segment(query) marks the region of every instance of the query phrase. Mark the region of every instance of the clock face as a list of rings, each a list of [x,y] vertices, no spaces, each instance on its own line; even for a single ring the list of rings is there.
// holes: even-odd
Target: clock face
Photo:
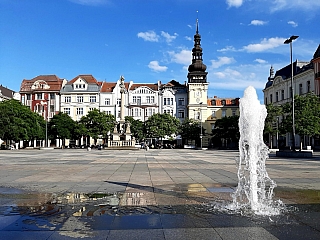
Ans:
[[[198,99],[197,97],[196,102],[199,103],[200,101],[199,97]]]
[[[195,93],[196,98],[197,97],[200,97],[201,94],[199,90],[198,89]]]

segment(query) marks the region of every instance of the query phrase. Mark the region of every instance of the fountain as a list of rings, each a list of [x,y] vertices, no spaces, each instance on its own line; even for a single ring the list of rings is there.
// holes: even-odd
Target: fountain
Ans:
[[[265,162],[268,157],[268,148],[263,141],[263,135],[264,123],[267,113],[265,106],[260,104],[255,89],[250,85],[244,92],[244,96],[240,100],[240,109],[239,128],[240,132],[239,149],[239,156],[236,160],[238,167],[238,185],[236,190],[233,194],[233,203],[228,208],[231,210],[250,210],[254,213],[260,215],[279,215],[282,203],[280,200],[276,201],[272,200],[274,186],[276,188],[276,183],[272,180],[269,177],[265,167]]]

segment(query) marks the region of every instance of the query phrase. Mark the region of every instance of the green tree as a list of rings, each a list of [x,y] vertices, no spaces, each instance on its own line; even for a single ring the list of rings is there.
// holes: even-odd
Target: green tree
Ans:
[[[266,105],[267,112],[267,116],[265,120],[264,133],[266,135],[268,135],[268,143],[269,141],[271,145],[272,143],[272,137],[278,133],[279,133],[279,116],[283,115],[282,114],[282,107],[280,106],[276,106],[271,103],[271,104]]]
[[[23,140],[44,139],[45,135],[45,121],[40,115],[36,113],[31,111],[29,107],[22,105],[19,101],[12,99],[0,102],[0,125],[2,126],[0,129],[0,138],[6,140],[12,140],[16,141]]]
[[[53,116],[48,125],[48,129],[49,135],[51,139],[55,139],[57,138],[62,139],[63,144],[62,144],[64,147],[65,143],[65,139],[71,139],[72,135],[75,130],[75,122],[69,115],[65,113],[59,112],[59,113]]]
[[[189,141],[187,140],[193,140],[198,141],[200,138],[200,134],[201,132],[199,122],[193,119],[186,118],[182,123],[179,130],[179,134],[180,134],[185,144]],[[204,128],[203,131],[204,133]]]
[[[215,126],[213,130],[212,131],[213,136],[212,141],[214,145],[215,146],[232,147],[236,147],[238,142],[240,138],[239,126],[238,121],[239,123],[239,116],[231,116],[227,117],[224,117],[220,119],[219,119],[215,122]]]
[[[145,131],[145,127],[143,122],[139,120],[135,120],[132,116],[126,116],[125,119],[126,123],[128,121],[130,123],[130,127],[132,135],[135,137],[136,141],[139,141],[145,138],[146,136]]]
[[[296,134],[300,135],[301,142],[303,140],[303,136],[313,137],[320,134],[320,104],[319,99],[316,95],[312,93],[308,93],[307,95],[295,95],[295,112],[294,110],[295,117],[295,130]],[[283,120],[282,125],[284,129],[288,132],[292,132],[292,103],[288,103],[282,107],[285,114],[285,118]]]
[[[105,139],[107,135],[108,131],[112,131],[114,127],[114,123],[115,119],[113,115],[108,115],[104,112],[99,112],[101,111],[97,109],[93,109],[93,110],[88,112],[88,114],[80,119],[80,123],[84,125],[88,132],[88,135],[94,139],[96,145],[96,140],[101,137]]]
[[[164,114],[157,113],[148,118],[146,122],[146,132],[148,137],[158,137],[162,139],[166,136],[171,136],[172,134],[176,134],[179,132],[180,122],[177,118],[174,117],[169,114],[164,113]]]

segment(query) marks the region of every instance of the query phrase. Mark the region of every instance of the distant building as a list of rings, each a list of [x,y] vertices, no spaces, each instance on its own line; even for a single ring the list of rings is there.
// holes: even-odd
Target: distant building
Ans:
[[[36,112],[42,116],[47,120],[51,118],[60,111],[60,90],[68,81],[64,79],[61,79],[55,75],[40,75],[30,80],[24,79],[21,84],[20,91],[20,100],[24,105],[29,106],[32,111]]]
[[[20,100],[20,96],[19,93],[16,92],[5,87],[1,84],[0,87],[0,102],[4,100],[14,99],[19,100]]]
[[[320,61],[320,44],[311,61],[302,61],[296,60],[293,64],[293,81],[294,93],[292,92],[291,81],[291,73],[292,69],[291,64],[289,64],[281,69],[277,70],[275,74],[272,66],[271,68],[269,77],[264,89],[263,88],[264,98],[264,104],[273,104],[276,106],[282,105],[288,102],[291,102],[294,95],[304,95],[308,93],[312,92],[319,96],[320,96],[320,83],[319,85],[320,77],[319,71]],[[271,136],[269,140],[272,147],[278,147],[279,141],[285,143],[285,146],[291,146],[292,140],[292,133],[287,133],[285,137]],[[295,141],[295,146],[298,147],[300,143],[301,137],[296,134]],[[274,124],[276,128],[280,124],[282,120],[282,116],[279,116]],[[310,144],[314,145],[316,142],[310,143],[308,138],[306,137],[303,142],[305,145]]]
[[[92,75],[79,75],[74,78],[63,86],[60,91],[61,99],[60,111],[68,114],[73,120],[78,121],[84,116],[86,116],[88,112],[94,109],[99,109],[100,93],[102,82],[98,82]]]

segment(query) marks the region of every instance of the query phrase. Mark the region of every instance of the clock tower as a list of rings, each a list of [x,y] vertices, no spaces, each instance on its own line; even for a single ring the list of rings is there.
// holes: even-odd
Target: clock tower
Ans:
[[[201,37],[199,33],[198,22],[197,18],[196,27],[196,33],[194,36],[194,46],[192,50],[192,63],[189,65],[188,70],[188,117],[197,119],[201,121],[205,120],[202,116],[206,116],[207,104],[208,85],[207,78],[206,66],[203,62],[202,55],[203,55],[201,46],[200,41],[201,43]]]

